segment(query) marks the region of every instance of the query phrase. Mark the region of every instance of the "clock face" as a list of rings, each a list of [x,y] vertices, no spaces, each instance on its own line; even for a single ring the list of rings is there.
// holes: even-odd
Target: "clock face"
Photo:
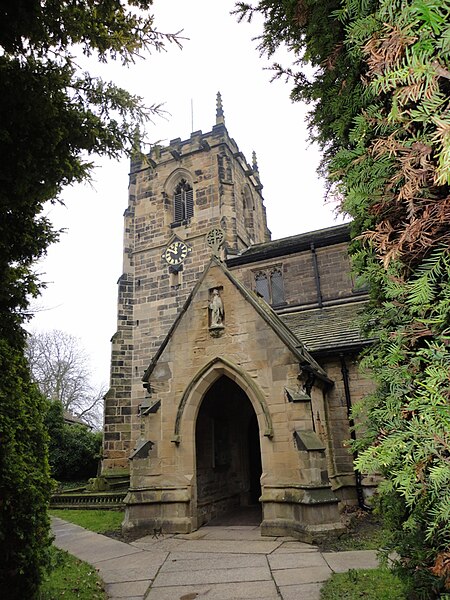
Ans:
[[[184,242],[178,241],[174,241],[167,247],[162,256],[165,261],[170,265],[178,265],[182,263],[185,259],[190,249]]]

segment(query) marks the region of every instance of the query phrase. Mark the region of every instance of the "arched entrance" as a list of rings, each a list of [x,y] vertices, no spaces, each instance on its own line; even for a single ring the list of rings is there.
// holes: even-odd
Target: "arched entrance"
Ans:
[[[255,520],[255,510],[249,511],[249,507],[255,507],[260,517],[259,498],[261,494],[260,479],[262,471],[259,427],[255,412],[247,395],[237,384],[223,374],[207,391],[202,401],[197,417],[195,434],[196,446],[197,500],[197,515],[199,527],[217,518],[222,518],[228,514],[238,513],[241,520],[245,521],[247,515]]]

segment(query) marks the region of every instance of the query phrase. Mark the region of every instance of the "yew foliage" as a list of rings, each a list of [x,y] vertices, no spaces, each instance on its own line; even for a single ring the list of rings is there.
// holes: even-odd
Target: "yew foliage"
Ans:
[[[292,51],[293,65],[275,65],[275,76],[287,76],[293,83],[292,98],[311,102],[309,121],[311,136],[323,149],[322,172],[327,178],[331,192],[339,196],[343,210],[353,218],[351,252],[355,269],[370,285],[371,297],[365,318],[365,329],[376,341],[362,361],[376,379],[376,391],[358,406],[359,418],[365,420],[365,432],[359,432],[357,468],[365,472],[382,473],[385,479],[380,488],[380,501],[393,535],[390,549],[399,552],[397,566],[410,583],[410,598],[442,598],[450,592],[450,247],[450,3],[446,0],[281,0],[262,0],[256,4],[236,3],[240,18],[251,18],[255,12],[264,15],[264,29],[260,39],[260,50],[270,54],[283,43]],[[315,68],[309,79],[301,66],[308,64]]]

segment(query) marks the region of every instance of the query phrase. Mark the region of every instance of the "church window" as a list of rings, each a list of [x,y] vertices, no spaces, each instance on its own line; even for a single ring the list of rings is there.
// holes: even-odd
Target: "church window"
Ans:
[[[248,209],[249,210],[254,209],[253,202],[250,190],[249,190],[248,186],[245,186],[243,190],[243,203],[244,209]]]
[[[255,273],[255,290],[258,295],[264,298],[265,301],[270,304],[275,306],[285,303],[285,298],[283,278],[282,272],[280,267],[274,267],[270,269],[266,269]]]
[[[270,303],[270,298],[269,281],[266,272],[258,272],[255,276],[255,290],[258,295],[264,298],[266,302]]]
[[[285,302],[283,279],[282,273],[280,269],[276,268],[271,272],[270,277],[272,297],[272,304],[275,305],[281,304]]]
[[[191,185],[184,179],[182,179],[175,188],[174,193],[174,226],[181,224],[189,220],[193,215],[194,211],[193,190]]]

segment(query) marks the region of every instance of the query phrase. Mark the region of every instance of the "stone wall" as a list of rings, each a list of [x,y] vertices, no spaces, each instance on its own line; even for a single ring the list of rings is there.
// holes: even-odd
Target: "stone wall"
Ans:
[[[286,305],[274,307],[277,312],[284,312],[292,308],[310,308],[319,306],[319,302],[325,306],[356,301],[361,299],[361,292],[355,289],[350,270],[350,266],[346,242],[318,248],[313,252],[309,249],[303,251],[263,260],[232,268],[233,274],[242,280],[249,289],[255,289],[254,273],[276,266],[282,267]],[[344,387],[340,351],[335,351],[334,356],[330,353],[325,357],[317,357],[318,361],[335,385],[327,394],[325,403],[319,399],[313,400],[314,425],[327,445],[329,461],[328,467],[333,487],[342,502],[354,504],[356,500],[355,483],[355,474],[353,468],[353,458],[346,442],[351,438]],[[342,355],[349,371],[350,400],[353,404],[370,392],[373,385],[368,375],[364,376],[360,373],[357,361],[357,354],[345,350]],[[369,478],[364,478],[363,485],[369,488],[377,483]],[[317,276],[320,282],[318,287]]]
[[[315,272],[314,253],[310,250],[304,251],[264,260],[237,267],[231,269],[235,276],[242,280],[248,289],[255,290],[255,273],[277,267],[282,268],[285,297],[285,306],[313,306],[319,304],[319,300],[324,303],[330,303],[349,298],[355,298],[359,295],[354,292],[346,243],[341,243],[317,249],[315,253],[317,261],[317,277]],[[316,281],[319,277],[319,285]]]
[[[353,406],[373,390],[374,384],[368,374],[361,373],[357,360],[357,354],[348,354],[341,357],[324,359],[320,363],[335,384],[328,394],[327,399],[327,418],[330,440],[332,447],[333,464],[329,465],[330,475],[334,490],[344,504],[356,504],[355,479],[355,473],[353,467],[353,456],[348,444],[351,437],[349,423],[347,401],[345,395],[343,367],[342,359],[348,371],[350,394],[349,402]],[[362,483],[364,488],[367,488],[364,493],[370,494],[370,489],[378,483],[375,478],[364,477]],[[360,427],[365,424],[360,422],[356,425]]]

